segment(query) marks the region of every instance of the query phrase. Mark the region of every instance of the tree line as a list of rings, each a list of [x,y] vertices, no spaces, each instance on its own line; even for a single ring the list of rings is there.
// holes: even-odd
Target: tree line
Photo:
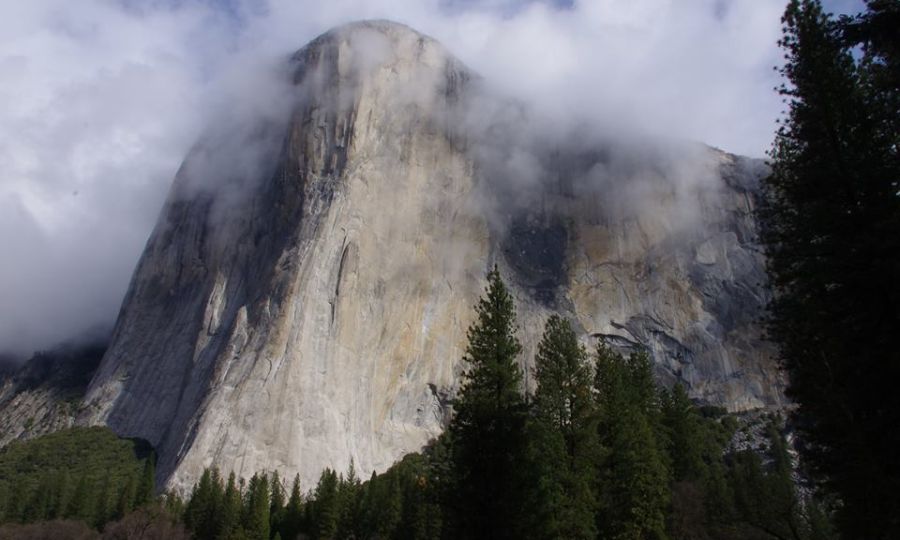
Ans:
[[[669,390],[655,384],[650,357],[641,349],[625,357],[600,340],[590,352],[580,343],[569,321],[555,314],[548,319],[534,359],[534,393],[525,393],[513,298],[494,267],[468,333],[464,379],[454,405],[456,413],[444,434],[421,452],[406,456],[388,470],[362,481],[352,465],[346,473],[325,469],[314,489],[304,493],[298,476],[288,483],[276,473],[259,472],[247,480],[207,468],[184,501],[172,492],[153,499],[153,458],[122,453],[129,445],[102,428],[79,428],[12,445],[0,453],[0,515],[5,522],[32,524],[0,527],[0,536],[37,535],[29,526],[56,537],[83,522],[108,538],[126,538],[139,534],[146,538],[247,539],[423,539],[458,538],[785,539],[796,540],[833,538],[827,514],[814,499],[799,497],[792,477],[793,465],[777,418],[769,418],[767,451],[729,451],[728,446],[739,422],[717,407],[696,407],[680,384]]]
[[[231,474],[226,480],[215,470],[206,470],[181,510],[185,523],[197,539],[319,539],[550,538],[695,539],[821,539],[833,537],[827,515],[815,500],[799,498],[792,476],[792,462],[777,419],[769,419],[768,452],[726,451],[737,422],[719,409],[694,405],[680,384],[668,391],[654,383],[651,360],[643,350],[624,357],[601,341],[590,352],[580,343],[568,320],[555,315],[548,319],[534,362],[535,393],[524,392],[513,301],[496,268],[488,276],[488,287],[476,306],[477,318],[469,330],[464,380],[454,404],[456,413],[445,433],[422,452],[407,456],[389,470],[362,483],[352,466],[346,475],[325,469],[313,491],[303,494],[297,477],[289,488],[276,473],[254,475],[246,485]]]
[[[26,442],[15,441],[0,451],[0,522],[26,523],[59,520],[76,520],[99,529],[111,521],[120,519],[136,509],[154,501],[156,497],[154,478],[154,455],[149,445],[142,441],[119,438],[107,428],[94,427],[90,428],[74,428],[54,433]]]

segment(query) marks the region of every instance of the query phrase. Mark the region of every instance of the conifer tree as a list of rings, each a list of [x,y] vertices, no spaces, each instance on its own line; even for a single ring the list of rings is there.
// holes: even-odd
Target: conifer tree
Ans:
[[[453,443],[452,456],[456,478],[455,520],[459,528],[459,535],[468,538],[486,537],[498,539],[519,537],[518,530],[523,521],[521,515],[524,477],[521,468],[526,443],[525,430],[526,408],[522,388],[522,373],[517,361],[522,348],[516,336],[515,310],[513,300],[495,267],[488,275],[488,283],[485,294],[476,305],[476,320],[468,330],[468,345],[464,359],[467,367],[461,389],[455,403],[456,414],[450,426]]]
[[[533,400],[534,420],[530,438],[532,448],[529,466],[537,477],[532,489],[537,498],[533,515],[537,522],[528,532],[535,537],[593,538],[597,535],[594,520],[596,503],[593,491],[596,482],[594,470],[597,454],[597,420],[592,393],[591,373],[586,350],[579,343],[570,323],[556,315],[552,315],[547,322],[542,340],[538,346],[534,375],[537,386]]]
[[[649,359],[644,352],[633,353],[627,360],[613,351],[602,340],[598,345],[596,358],[595,389],[600,411],[599,436],[604,449],[599,465],[600,469],[598,526],[602,537],[621,538],[665,538],[666,511],[670,500],[669,483],[670,475],[663,442],[659,439],[662,432],[656,387],[649,370]]]
[[[266,473],[258,473],[253,475],[248,483],[247,491],[244,502],[243,529],[249,539],[254,540],[269,540],[270,526],[270,495],[268,477]]]
[[[193,531],[196,538],[213,540],[219,535],[220,529],[219,513],[224,495],[219,475],[216,469],[204,469],[200,479],[193,489],[185,510],[185,524]]]
[[[664,423],[673,483],[672,505],[670,521],[673,538],[692,538],[709,536],[720,525],[729,523],[733,518],[733,505],[725,474],[724,454],[726,443],[732,435],[714,419],[704,417],[692,402],[683,386],[678,382],[670,392],[663,392],[662,402]]]
[[[336,472],[326,468],[321,475],[314,492],[314,498],[310,504],[310,518],[311,531],[315,538],[321,540],[329,540],[335,538],[337,532],[339,513],[337,492],[338,488],[338,478]]]
[[[442,517],[441,510],[437,504],[437,494],[434,489],[435,485],[431,476],[431,468],[432,452],[430,447],[423,455],[410,455],[405,457],[395,468],[399,474],[402,493],[402,517],[393,537],[414,540],[425,540],[442,538]]]
[[[702,482],[707,476],[706,464],[704,460],[704,448],[705,442],[701,419],[683,386],[678,382],[670,392],[665,394],[663,401],[664,422],[668,431],[669,453],[672,466],[673,480],[677,482],[683,481]]]
[[[765,181],[766,205],[763,218],[769,277],[775,288],[769,330],[778,345],[789,380],[788,394],[797,402],[806,461],[841,496],[840,521],[845,536],[871,539],[900,537],[900,464],[895,456],[900,443],[900,396],[893,387],[900,374],[900,353],[894,340],[900,324],[900,133],[900,97],[896,22],[900,20],[900,4],[895,0],[867,2],[867,15],[837,24],[824,12],[818,0],[790,0],[783,17],[784,83],[779,90],[789,108],[772,148],[772,175]],[[851,46],[862,44],[863,59],[855,62]]]
[[[347,477],[339,483],[339,491],[338,495],[340,511],[338,529],[338,537],[352,537],[361,534],[360,505],[360,480],[356,473],[354,461],[351,459]]]
[[[269,511],[270,527],[270,532],[279,531],[283,520],[285,507],[285,496],[284,489],[277,471],[274,471],[270,480],[270,507]]]
[[[286,505],[284,518],[281,532],[283,538],[295,538],[300,534],[303,524],[304,508],[303,499],[300,487],[299,473],[294,479],[292,485],[291,493]]]
[[[381,532],[384,537],[392,537],[395,533],[402,518],[403,508],[403,496],[398,473],[391,471],[386,473],[381,479],[382,491],[385,495],[382,501],[382,517],[379,521],[379,526],[376,530]]]
[[[220,519],[220,537],[227,539],[236,531],[240,524],[242,508],[243,503],[241,494],[235,478],[235,473],[232,471],[229,475],[223,496]]]

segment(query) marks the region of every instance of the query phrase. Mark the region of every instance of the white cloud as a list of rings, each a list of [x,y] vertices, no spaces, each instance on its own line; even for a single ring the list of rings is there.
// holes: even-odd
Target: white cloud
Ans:
[[[0,230],[0,348],[24,353],[113,321],[130,276],[178,165],[202,129],[229,99],[265,90],[253,84],[260,64],[290,52],[333,25],[365,18],[387,18],[403,22],[435,37],[498,88],[527,101],[551,115],[613,125],[619,121],[660,133],[702,141],[739,153],[762,156],[769,143],[781,101],[771,92],[778,79],[771,69],[781,56],[775,46],[784,0],[579,0],[564,8],[559,2],[408,0],[234,0],[223,4],[208,0],[160,0],[148,2],[118,0],[4,2],[0,12]]]

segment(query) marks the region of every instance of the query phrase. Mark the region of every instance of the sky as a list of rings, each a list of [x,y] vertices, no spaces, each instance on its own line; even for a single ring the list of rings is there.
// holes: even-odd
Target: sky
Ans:
[[[776,46],[784,0],[294,0],[31,0],[0,5],[0,351],[23,355],[84,334],[107,331],[115,319],[132,272],[154,224],[178,166],[203,129],[238,99],[264,91],[254,84],[263,66],[271,65],[334,25],[366,18],[390,18],[435,37],[497,90],[556,118],[602,123],[624,122],[646,132],[702,142],[739,154],[764,157],[783,104],[773,90],[779,81],[774,69],[782,56]],[[825,7],[834,12],[857,12],[861,0],[832,0]]]

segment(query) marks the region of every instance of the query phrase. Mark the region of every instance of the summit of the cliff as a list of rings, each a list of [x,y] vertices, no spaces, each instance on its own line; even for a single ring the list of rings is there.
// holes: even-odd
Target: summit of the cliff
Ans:
[[[389,20],[377,19],[356,21],[334,27],[320,35],[298,50],[293,56],[293,61],[299,61],[301,65],[310,63],[318,65],[323,61],[336,63],[342,76],[353,71],[366,75],[371,74],[373,68],[390,66],[393,71],[414,71],[420,67],[433,68],[448,64],[458,71],[470,71],[437,40],[404,24]]]

